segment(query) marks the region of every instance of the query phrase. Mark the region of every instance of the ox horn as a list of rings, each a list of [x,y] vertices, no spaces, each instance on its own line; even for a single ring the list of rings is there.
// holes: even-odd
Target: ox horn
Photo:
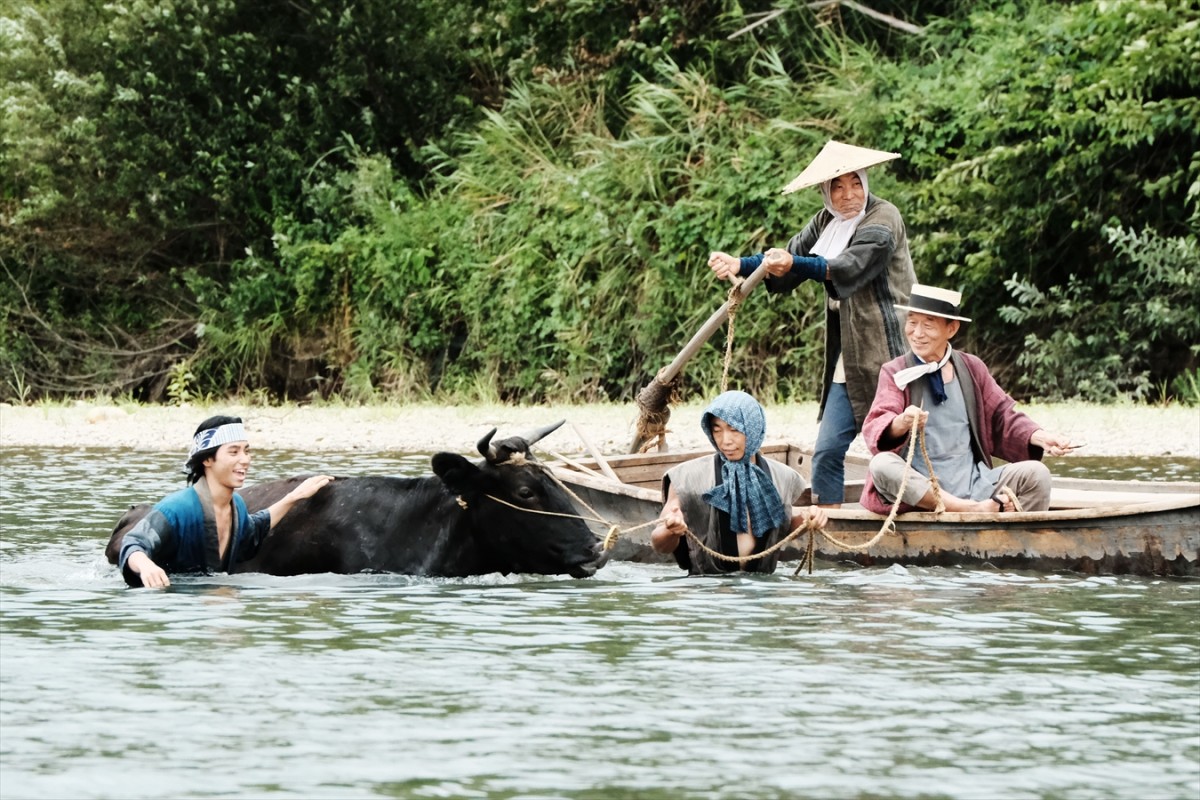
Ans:
[[[507,463],[514,453],[529,454],[532,445],[556,430],[564,424],[566,420],[561,420],[555,423],[529,432],[520,436],[512,437],[492,442],[497,429],[492,429],[478,444],[478,449],[488,462],[494,464]]]
[[[554,432],[564,424],[566,420],[564,419],[541,428],[536,429],[520,437],[530,446],[531,446],[550,434]]]
[[[490,443],[497,431],[494,427],[477,443],[477,448],[480,453],[489,463],[494,461],[497,456],[496,449]]]

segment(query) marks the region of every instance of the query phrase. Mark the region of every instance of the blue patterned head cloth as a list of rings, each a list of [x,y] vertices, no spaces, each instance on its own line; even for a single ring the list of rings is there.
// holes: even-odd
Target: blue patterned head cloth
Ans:
[[[243,424],[239,422],[226,424],[215,428],[203,430],[196,434],[193,439],[188,458],[189,461],[199,453],[206,450],[219,448],[223,444],[248,440]]]
[[[727,391],[718,396],[704,412],[700,424],[722,461],[722,483],[704,494],[704,498],[710,505],[729,514],[731,530],[738,533],[746,532],[748,519],[750,524],[749,528],[757,538],[790,520],[790,511],[786,509],[768,471],[753,463],[753,457],[758,453],[765,436],[765,414],[761,405],[747,393],[739,391]],[[746,436],[746,447],[742,459],[732,462],[722,454],[712,434],[713,418],[718,418]]]

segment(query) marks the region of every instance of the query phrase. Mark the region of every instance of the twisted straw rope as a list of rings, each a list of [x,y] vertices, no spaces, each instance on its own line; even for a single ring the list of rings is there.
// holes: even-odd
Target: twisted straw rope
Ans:
[[[742,564],[765,557],[779,550],[789,542],[797,538],[805,532],[811,532],[820,528],[814,527],[811,518],[807,518],[802,524],[798,526],[777,543],[762,551],[745,556],[730,556],[716,551],[709,547],[694,534],[689,528],[684,531],[689,539],[696,543],[701,550],[712,557],[725,561]]]
[[[806,566],[811,575],[815,552],[815,538],[818,533],[837,548],[854,552],[864,552],[872,548],[887,534],[896,534],[895,521],[909,477],[912,472],[911,466],[918,445],[930,476],[931,489],[936,503],[934,513],[939,514],[945,511],[939,483],[931,463],[925,443],[924,426],[919,424],[919,416],[915,415],[905,462],[905,469],[896,498],[879,531],[867,542],[855,545],[839,540],[808,518],[785,537],[763,551],[745,556],[730,556],[712,549],[689,529],[685,529],[685,534],[702,551],[713,558],[733,563],[744,564],[771,555],[802,535],[809,533],[804,555],[793,575],[798,575]],[[484,497],[518,511],[549,516],[573,518],[605,525],[610,527],[603,540],[603,550],[612,550],[620,536],[658,524],[659,519],[622,529],[601,515],[560,480],[548,466],[531,460],[530,465],[540,469],[576,502],[587,510],[592,516],[525,508],[489,494]],[[1021,510],[1015,494],[1005,485],[1000,491],[1007,493],[1015,508]],[[457,501],[462,508],[467,508],[467,502],[458,496]],[[732,341],[732,332],[727,340],[726,362],[729,358],[728,343]]]
[[[721,384],[722,393],[728,390],[728,378],[732,357],[732,350],[735,328],[735,318],[744,297],[740,291],[741,279],[734,277],[731,281],[732,285],[727,298],[728,306],[728,323]]]
[[[939,514],[945,511],[940,488],[925,445],[924,426],[920,425],[918,416],[914,415],[913,429],[905,462],[905,468],[901,483],[892,506],[879,531],[869,540],[859,545],[852,545],[842,541],[822,530],[822,536],[837,548],[854,552],[866,552],[877,544],[886,534],[897,534],[894,523],[910,475],[913,471],[911,467],[918,444],[930,475],[931,487],[936,503],[934,513]],[[807,565],[811,575],[814,544],[810,541],[807,555],[794,574],[798,574]]]

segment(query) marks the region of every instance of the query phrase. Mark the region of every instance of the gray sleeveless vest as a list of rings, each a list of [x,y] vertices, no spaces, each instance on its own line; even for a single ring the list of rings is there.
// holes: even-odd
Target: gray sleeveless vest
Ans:
[[[691,460],[673,468],[664,475],[662,489],[664,502],[672,486],[678,496],[682,512],[690,530],[709,548],[729,556],[737,556],[736,534],[730,530],[728,515],[714,508],[703,499],[703,494],[720,482],[720,457],[713,455]],[[693,545],[687,536],[682,538],[674,554],[679,566],[694,575],[710,575],[741,571],[769,574],[775,572],[779,552],[741,564],[713,557]],[[760,465],[766,466],[785,506],[799,504],[801,495],[807,488],[807,482],[798,472],[782,463],[760,456]],[[768,549],[791,532],[789,522],[756,538],[755,553]]]

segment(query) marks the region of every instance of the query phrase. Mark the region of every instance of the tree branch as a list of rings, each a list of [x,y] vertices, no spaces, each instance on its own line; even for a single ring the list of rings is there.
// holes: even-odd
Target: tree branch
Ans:
[[[906,22],[895,17],[872,9],[852,0],[840,0],[840,4],[906,32],[916,35],[923,35],[926,30],[922,27]]]
[[[914,35],[923,35],[925,31],[923,27],[899,19],[891,15],[877,11],[853,0],[816,0],[807,4],[807,8],[811,10],[817,10],[837,5],[846,7],[898,29]],[[773,11],[755,15],[748,15],[746,17],[759,16],[759,19],[727,36],[727,40],[732,40],[746,33],[770,22],[790,9],[784,8],[778,8]]]

